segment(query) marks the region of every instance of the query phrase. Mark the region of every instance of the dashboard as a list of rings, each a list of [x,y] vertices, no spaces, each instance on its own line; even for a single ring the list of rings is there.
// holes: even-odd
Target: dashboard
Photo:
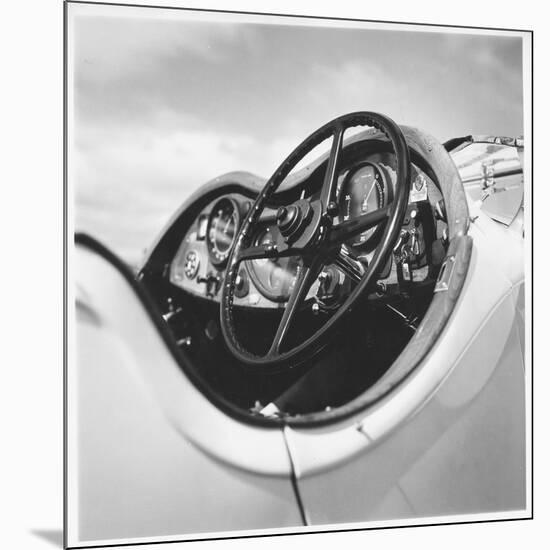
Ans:
[[[323,154],[301,167],[284,160],[272,177],[276,191],[261,178],[247,171],[228,172],[206,182],[180,205],[151,248],[136,280],[149,292],[174,345],[182,352],[181,367],[210,399],[221,397],[220,407],[229,404],[259,419],[273,402],[283,417],[310,413],[324,415],[358,397],[389,373],[390,380],[400,380],[419,364],[416,346],[398,371],[389,371],[413,337],[427,351],[451,313],[457,293],[446,293],[450,279],[466,272],[454,270],[454,260],[468,254],[468,210],[460,181],[447,151],[431,137],[417,129],[405,128],[405,139],[410,149],[405,172],[404,159],[382,131],[373,128],[349,137],[338,156]],[[237,344],[249,355],[234,353]],[[241,261],[232,259],[233,250],[241,255]],[[264,358],[275,364],[258,366]],[[230,344],[227,330],[236,340]],[[246,242],[236,242],[241,234]]]
[[[190,294],[219,303],[227,262],[242,222],[254,203],[251,199],[238,193],[226,193],[218,196],[202,209],[188,228],[169,267],[169,282]],[[414,282],[421,282],[429,276],[431,266],[438,263],[439,250],[444,251],[446,235],[446,223],[441,192],[425,172],[413,164],[408,208],[403,223],[399,240],[388,263],[380,274],[375,297],[390,293],[401,293]],[[337,211],[332,222],[336,225],[383,207],[392,201],[396,177],[394,154],[387,152],[369,154],[340,171],[337,188]],[[301,265],[300,257],[249,260],[242,263],[237,277],[234,302],[235,306],[273,309],[283,308],[289,297]],[[327,309],[347,292],[353,282],[348,270],[341,269],[340,265],[327,265],[306,296]],[[347,262],[360,276],[370,260],[379,241],[382,227],[378,226],[356,236],[341,247]],[[276,220],[276,208],[264,210],[254,233],[252,245],[276,243],[282,238]],[[301,197],[306,200],[318,198],[315,191],[306,196],[305,187]]]

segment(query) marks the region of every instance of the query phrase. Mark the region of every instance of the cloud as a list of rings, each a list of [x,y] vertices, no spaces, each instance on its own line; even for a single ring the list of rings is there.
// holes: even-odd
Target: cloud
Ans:
[[[521,63],[511,63],[509,56],[501,57],[498,43],[478,44],[475,39],[467,40],[461,37],[452,41],[448,38],[432,54],[429,62],[415,59],[402,53],[396,57],[388,55],[384,58],[349,59],[338,65],[314,64],[309,84],[304,90],[310,110],[326,120],[343,113],[358,110],[378,111],[386,114],[399,123],[418,127],[427,131],[442,141],[458,135],[472,134],[516,135],[522,133],[523,123],[522,82]],[[517,41],[512,53],[522,52]]]
[[[177,56],[183,54],[197,57],[203,60],[222,60],[225,56],[225,46],[239,38],[239,27],[235,24],[217,24],[214,29],[209,23],[163,19],[154,19],[123,17],[95,17],[85,16],[76,18],[74,34],[75,38],[75,65],[77,78],[83,78],[87,81],[109,82],[127,74],[150,73],[154,68],[156,61],[164,56]]]
[[[251,28],[243,41],[243,33],[239,25],[153,18],[111,17],[95,17],[84,16],[76,18],[74,34],[74,70],[75,110],[83,123],[100,121],[107,125],[143,123],[157,118],[160,110],[168,114],[175,125],[183,114],[200,109],[199,104],[205,99],[204,90],[213,83],[210,78],[229,64],[236,48],[249,48],[254,32]]]
[[[248,170],[266,178],[303,138],[331,118],[358,109],[384,112],[398,122],[421,127],[442,140],[467,133],[517,134],[522,132],[521,51],[519,40],[443,33],[417,33],[225,23],[87,16],[77,19],[74,33],[75,113],[74,152],[77,226],[101,237],[126,258],[151,242],[178,205],[202,183],[231,170]]]
[[[100,128],[94,128],[82,141],[95,144],[83,150],[76,147],[73,157],[77,209],[75,224],[77,230],[90,232],[109,243],[121,256],[135,260],[137,252],[151,243],[173,213],[186,198],[203,183],[224,173],[236,170],[246,170],[268,178],[286,156],[298,143],[279,138],[266,144],[247,135],[214,133],[209,131],[175,131],[167,133],[151,133],[145,128],[138,131],[121,128],[102,132]]]

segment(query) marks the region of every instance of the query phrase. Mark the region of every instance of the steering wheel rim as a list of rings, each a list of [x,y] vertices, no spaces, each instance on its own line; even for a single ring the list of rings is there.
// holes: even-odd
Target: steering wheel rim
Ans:
[[[222,333],[228,349],[241,362],[262,371],[276,371],[299,364],[322,349],[327,336],[352,309],[386,263],[399,233],[407,207],[411,174],[409,150],[404,136],[398,125],[388,117],[374,112],[360,111],[341,116],[320,127],[297,146],[281,164],[262,189],[240,228],[230,254],[222,287],[220,314]],[[233,317],[233,303],[236,280],[241,263],[247,260],[288,256],[299,255],[303,262],[272,343],[266,356],[257,355],[244,348],[237,338]],[[340,224],[333,226],[339,163],[342,153],[344,131],[355,126],[369,126],[380,130],[392,144],[396,158],[396,178],[394,199],[389,205]],[[300,305],[306,298],[309,290],[329,252],[339,247],[350,237],[382,223],[386,224],[371,261],[360,280],[331,318],[312,335],[298,345],[286,351],[280,350]],[[306,212],[296,202],[286,208],[294,208],[302,218],[299,224],[294,223],[292,240],[286,244],[250,246],[257,222],[268,201],[291,171],[305,156],[326,139],[332,137],[332,144],[319,200],[310,203],[311,209]],[[276,219],[280,228],[285,212],[279,209]]]

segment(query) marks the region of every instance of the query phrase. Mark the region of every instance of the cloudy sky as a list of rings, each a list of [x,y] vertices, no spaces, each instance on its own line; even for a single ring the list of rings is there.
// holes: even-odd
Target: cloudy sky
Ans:
[[[203,16],[200,21],[187,12],[95,6],[81,15],[74,4],[71,47],[74,126],[71,149],[76,202],[75,227],[98,237],[129,261],[136,261],[177,207],[199,184],[230,170],[248,170],[266,178],[299,142],[321,124],[339,115],[356,110],[377,110],[404,124],[418,126],[443,141],[451,137],[468,134],[522,135],[522,41],[517,37],[312,26],[288,24],[288,20],[262,18],[255,23]]]

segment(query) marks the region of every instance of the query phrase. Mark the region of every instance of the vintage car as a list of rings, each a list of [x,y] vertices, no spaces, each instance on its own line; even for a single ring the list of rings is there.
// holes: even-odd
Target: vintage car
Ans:
[[[230,172],[203,185],[176,212],[149,250],[139,270],[132,269],[92,236],[78,232],[68,260],[76,309],[74,327],[69,329],[67,488],[67,540],[71,546],[117,540],[144,541],[316,529],[527,516],[523,170],[523,139],[468,135],[442,144],[420,129],[398,125],[382,113],[356,112],[332,120],[303,140],[268,180],[246,172]],[[327,142],[328,149],[316,158],[315,151]]]

